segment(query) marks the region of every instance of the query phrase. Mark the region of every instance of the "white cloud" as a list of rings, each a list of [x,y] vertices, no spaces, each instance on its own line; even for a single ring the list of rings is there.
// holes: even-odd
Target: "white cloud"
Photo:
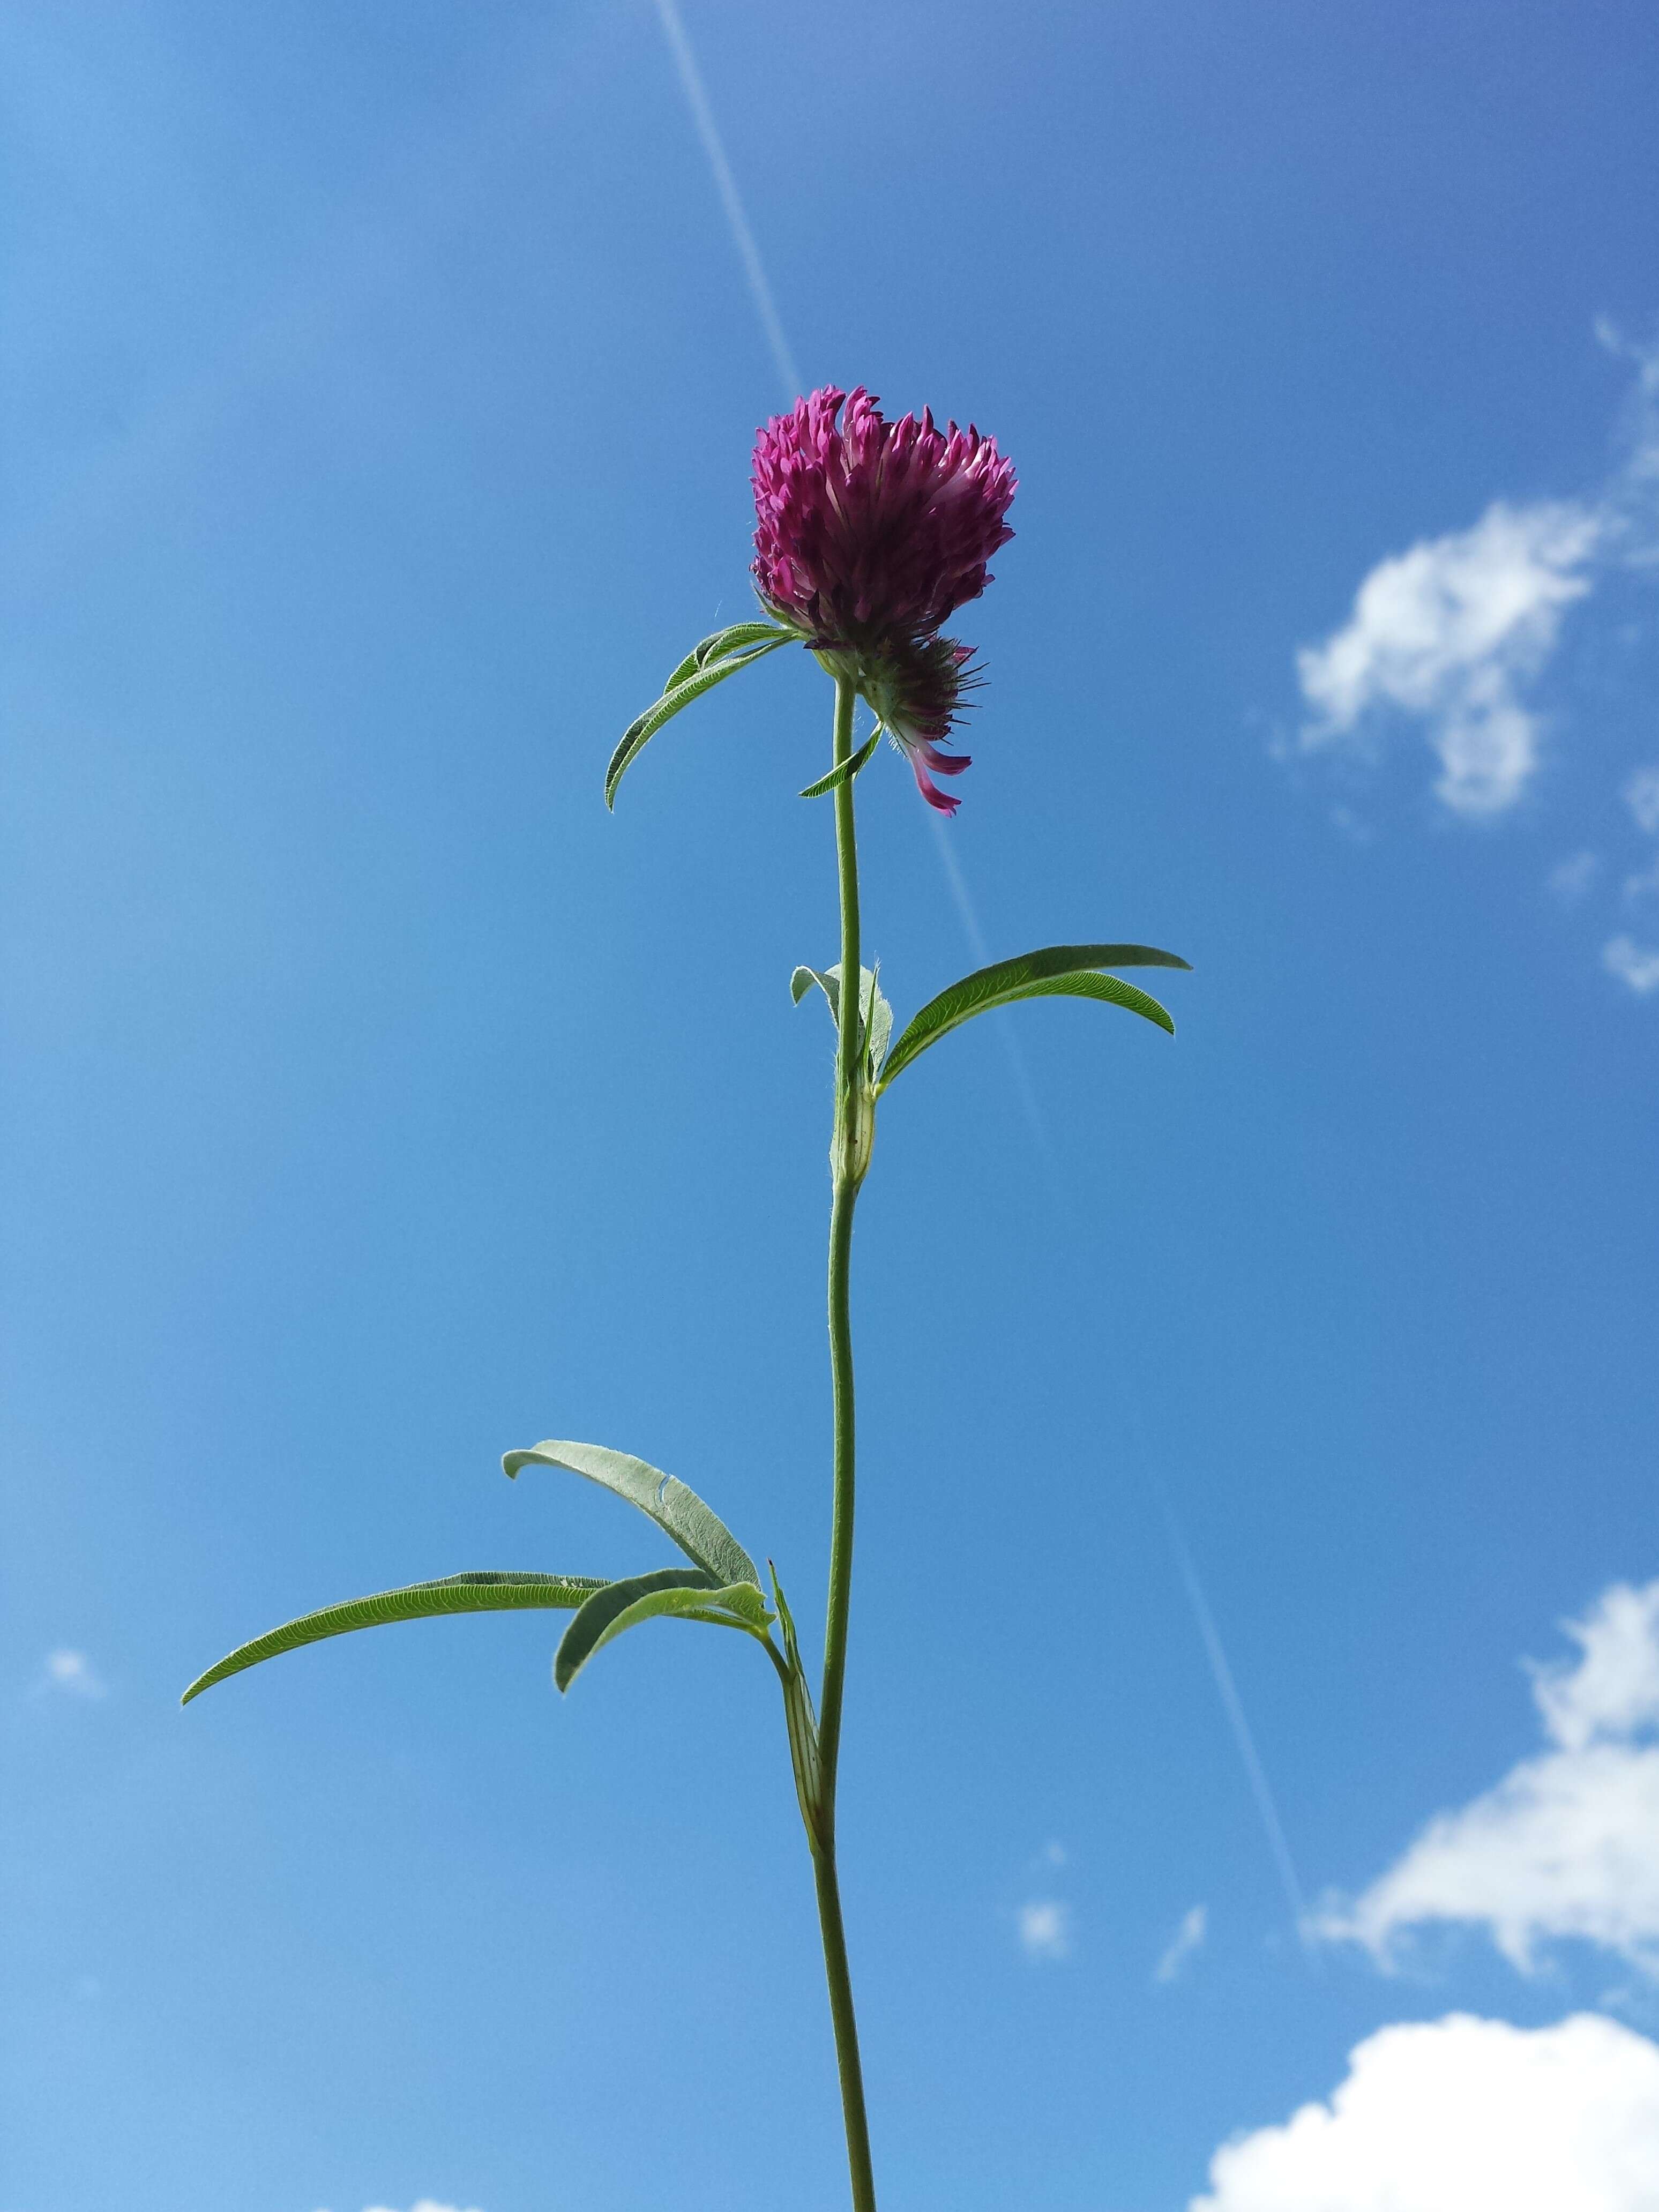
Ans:
[[[1659,349],[1628,342],[1605,320],[1596,326],[1600,341],[1637,369],[1619,430],[1620,459],[1607,478],[1581,497],[1523,503],[1496,501],[1471,528],[1427,539],[1380,562],[1362,581],[1346,623],[1296,656],[1301,689],[1311,716],[1299,732],[1302,750],[1364,743],[1389,714],[1416,721],[1440,763],[1434,791],[1448,809],[1469,819],[1498,815],[1515,805],[1540,764],[1543,725],[1530,694],[1559,647],[1565,615],[1615,570],[1649,571],[1659,565]],[[1659,775],[1644,799],[1659,828]]]
[[[1499,812],[1516,801],[1538,764],[1540,730],[1522,693],[1554,651],[1565,610],[1591,590],[1589,569],[1607,526],[1598,511],[1570,501],[1516,507],[1499,501],[1471,529],[1426,541],[1378,564],[1360,585],[1349,622],[1319,647],[1304,647],[1297,656],[1302,692],[1316,716],[1301,732],[1304,749],[1354,735],[1375,710],[1390,708],[1419,719],[1442,764],[1436,793],[1453,811],[1473,817]]]
[[[1534,1669],[1534,1692],[1550,1748],[1516,1765],[1493,1789],[1460,1809],[1438,1814],[1391,1869],[1353,1901],[1330,1899],[1312,1923],[1316,1935],[1361,1943],[1387,1966],[1403,1931],[1437,1923],[1482,1925],[1517,1969],[1530,1972],[1540,1942],[1577,1937],[1613,1951],[1648,1974],[1659,1974],[1659,1744],[1650,1740],[1659,1729],[1659,1581],[1639,1589],[1621,1584],[1607,1589],[1583,1620],[1566,1626],[1581,1654],[1577,1661]]]
[[[1640,946],[1628,935],[1621,934],[1609,940],[1603,947],[1601,957],[1603,966],[1639,995],[1644,996],[1659,987],[1659,948]]]
[[[1582,899],[1593,886],[1600,872],[1601,863],[1598,855],[1589,850],[1582,850],[1560,861],[1551,872],[1547,880],[1550,890],[1565,904],[1575,904]]]
[[[432,2199],[421,2199],[410,2209],[410,2212],[463,2212],[463,2209],[440,2203]],[[390,2212],[390,2208],[381,2207],[365,2208],[365,2212]],[[477,2212],[477,2208],[465,2208],[465,2212]]]
[[[1631,813],[1641,830],[1650,835],[1659,835],[1659,765],[1646,765],[1634,771],[1625,787],[1624,798]]]
[[[106,1696],[106,1686],[83,1651],[66,1648],[55,1650],[46,1655],[34,1685],[36,1695],[58,1693],[93,1700]]]
[[[1433,2022],[1387,2026],[1352,2051],[1347,2076],[1328,2103],[1303,2106],[1284,2126],[1267,2127],[1224,2146],[1211,2160],[1209,2194],[1191,2200],[1188,2212],[1655,2212],[1659,2204],[1659,2046],[1605,2017],[1580,2014],[1547,2028],[1527,2030],[1463,2014]]]
[[[1040,1899],[1029,1901],[1018,1908],[1016,1917],[1019,1941],[1027,1955],[1036,1960],[1055,1961],[1069,1957],[1072,1946],[1072,1916],[1066,1905],[1054,1899]]]
[[[1600,1736],[1626,1737],[1659,1723],[1659,1580],[1638,1589],[1624,1583],[1610,1587],[1583,1621],[1564,1624],[1565,1633],[1580,1647],[1580,1659],[1533,1666],[1534,1694],[1551,1739],[1571,1751],[1584,1748]]]
[[[1176,1979],[1193,1954],[1203,1945],[1207,1931],[1207,1911],[1204,1903],[1196,1904],[1184,1914],[1174,1935],[1159,1960],[1153,1973],[1156,1982],[1166,1984]]]

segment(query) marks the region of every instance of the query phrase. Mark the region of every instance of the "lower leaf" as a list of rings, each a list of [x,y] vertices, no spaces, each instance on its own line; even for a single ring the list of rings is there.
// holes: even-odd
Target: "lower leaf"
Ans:
[[[362,1628],[434,1615],[510,1609],[577,1609],[608,1585],[603,1578],[554,1576],[538,1573],[479,1571],[404,1586],[371,1596],[337,1602],[295,1620],[239,1647],[197,1679],[183,1694],[182,1705],[231,1675],[305,1644]]]

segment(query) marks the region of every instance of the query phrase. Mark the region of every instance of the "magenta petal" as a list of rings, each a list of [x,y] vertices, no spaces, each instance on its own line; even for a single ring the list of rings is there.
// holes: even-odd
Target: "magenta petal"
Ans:
[[[910,753],[910,762],[916,781],[922,796],[932,807],[949,816],[954,815],[962,803],[957,796],[943,792],[933,783],[926,769],[915,753]]]
[[[939,432],[928,411],[889,424],[862,386],[848,394],[831,385],[799,401],[790,414],[773,417],[757,436],[752,470],[757,519],[754,577],[763,600],[814,634],[924,636],[985,587],[989,557],[1012,534],[1004,520],[1017,484],[1012,466],[978,430]]]

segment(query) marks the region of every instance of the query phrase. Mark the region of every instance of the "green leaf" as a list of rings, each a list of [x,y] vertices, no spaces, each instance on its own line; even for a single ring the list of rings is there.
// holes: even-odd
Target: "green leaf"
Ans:
[[[697,1567],[711,1574],[719,1583],[760,1583],[754,1562],[714,1511],[687,1486],[639,1459],[605,1448],[564,1440],[546,1440],[532,1448],[507,1452],[502,1462],[504,1472],[512,1479],[528,1463],[563,1468],[610,1490],[638,1508],[662,1528]]]
[[[830,1005],[832,1017],[836,1016],[838,1001],[838,983],[825,971],[819,971],[807,965],[798,965],[793,972],[791,979],[791,994],[793,1001],[798,1005],[809,989],[816,983],[823,992]]]
[[[786,1727],[799,1808],[809,1837],[820,1840],[822,1771],[819,1740],[810,1688],[801,1659],[794,1622],[774,1564],[769,1559],[768,1565],[785,1648],[785,1667],[781,1669]]]
[[[884,732],[879,724],[869,738],[859,750],[819,780],[805,787],[798,795],[804,799],[811,799],[827,794],[856,776],[872,755]]]
[[[793,641],[793,633],[779,630],[750,648],[699,665],[692,674],[674,685],[628,727],[607,768],[605,787],[607,807],[614,807],[615,793],[623,774],[652,737],[671,719],[728,676],[749,665],[770,651]]]
[[[894,1018],[891,1006],[879,989],[878,972],[860,968],[860,1011],[870,1057],[869,1070],[872,1083],[878,1076],[890,1038]],[[815,982],[823,993],[837,1028],[840,1021],[840,963],[822,972],[807,966],[797,966],[791,977],[791,997],[797,1005]]]
[[[758,1587],[749,1580],[722,1586],[715,1577],[694,1569],[670,1568],[618,1581],[595,1593],[581,1607],[563,1636],[554,1660],[554,1680],[561,1692],[567,1691],[580,1669],[597,1651],[629,1629],[648,1619],[672,1615],[744,1630],[763,1640],[773,1618]]]
[[[283,1653],[330,1637],[374,1626],[441,1614],[528,1608],[575,1610],[608,1585],[603,1579],[525,1572],[475,1572],[416,1583],[371,1596],[338,1602],[299,1618],[238,1648],[196,1680],[183,1694],[184,1705],[224,1679]]]
[[[878,975],[861,969],[861,978],[868,975],[868,988],[861,990],[861,1006],[869,1057],[869,1073],[872,1084],[878,1080],[890,1044],[894,1018],[892,1007],[879,989]]]
[[[1165,1009],[1147,994],[1098,970],[1106,967],[1155,966],[1187,970],[1190,964],[1177,955],[1138,944],[1053,946],[988,966],[963,978],[929,1001],[911,1020],[893,1047],[878,1088],[883,1089],[927,1047],[976,1014],[1024,999],[1049,995],[1072,995],[1115,1004],[1139,1014],[1174,1035],[1174,1023]]]
[[[713,659],[773,640],[786,641],[792,633],[781,630],[780,624],[761,620],[752,620],[724,628],[705,637],[677,666],[662,687],[665,696]]]

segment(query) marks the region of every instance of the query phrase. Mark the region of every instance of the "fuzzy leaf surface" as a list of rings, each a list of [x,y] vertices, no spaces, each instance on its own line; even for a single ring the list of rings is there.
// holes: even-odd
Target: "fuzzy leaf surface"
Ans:
[[[663,685],[663,693],[666,694],[711,661],[757,645],[781,640],[780,625],[757,618],[724,628],[702,639],[676,667]]]
[[[642,1511],[669,1535],[696,1566],[714,1576],[717,1583],[760,1583],[756,1565],[717,1515],[689,1486],[641,1460],[606,1448],[566,1440],[549,1439],[528,1449],[507,1452],[501,1463],[510,1479],[530,1464],[558,1468],[577,1474],[615,1493]]]
[[[622,776],[648,741],[665,723],[720,682],[779,647],[794,641],[792,633],[777,631],[754,647],[697,665],[693,672],[672,686],[629,726],[611,757],[606,771],[605,793],[607,807],[614,807],[615,794]]]
[[[565,1692],[587,1662],[604,1646],[632,1627],[655,1617],[674,1616],[739,1629],[761,1638],[774,1617],[757,1585],[747,1581],[722,1586],[714,1577],[694,1569],[669,1568],[612,1583],[587,1599],[567,1630],[554,1659],[554,1679],[558,1690]]]
[[[857,775],[872,757],[883,733],[882,726],[878,726],[866,743],[847,759],[830,770],[823,776],[803,789],[798,795],[804,799],[811,799],[828,794]]]
[[[890,1038],[894,1018],[891,1006],[879,989],[878,975],[869,969],[860,968],[860,1014],[864,1024],[872,1082],[878,1073]],[[791,994],[797,1006],[814,983],[823,991],[837,1028],[840,1021],[840,963],[822,972],[807,966],[797,966],[791,976]]]
[[[359,1629],[436,1615],[526,1608],[577,1610],[607,1584],[603,1578],[552,1576],[538,1572],[478,1572],[462,1574],[398,1588],[371,1596],[340,1601],[298,1618],[240,1646],[198,1678],[184,1693],[184,1705],[227,1677],[305,1644]]]

